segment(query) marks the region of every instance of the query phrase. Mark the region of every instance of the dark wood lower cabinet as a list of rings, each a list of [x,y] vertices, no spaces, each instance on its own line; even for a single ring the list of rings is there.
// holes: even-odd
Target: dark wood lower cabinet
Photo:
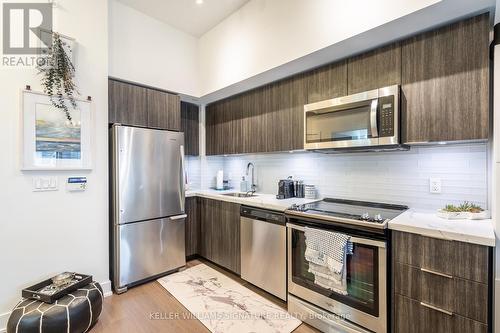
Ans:
[[[200,241],[199,254],[215,263],[240,275],[240,205],[228,202],[203,198],[199,198],[200,236]]]
[[[432,274],[415,267],[395,262],[394,271],[394,285],[395,293],[419,301],[432,305],[449,312],[463,316],[487,325],[488,319],[488,285],[460,278],[443,276]]]
[[[425,333],[429,332],[450,333],[460,332],[462,333],[491,332],[490,324],[491,312],[490,295],[492,291],[490,271],[492,251],[488,247],[467,243],[433,238],[402,232],[395,231],[392,238],[393,242],[393,321],[394,333]]]
[[[185,211],[187,215],[186,222],[185,238],[186,250],[186,257],[198,254],[199,250],[200,221],[199,216],[198,201],[199,201],[197,197],[190,197],[185,199]]]
[[[393,254],[395,261],[414,266],[482,283],[488,283],[488,269],[489,251],[488,247],[469,243],[432,238],[404,232],[393,232]]]
[[[395,333],[484,333],[488,332],[488,328],[485,324],[454,314],[450,315],[422,305],[422,303],[398,294],[396,294],[395,299],[396,314],[395,321]]]

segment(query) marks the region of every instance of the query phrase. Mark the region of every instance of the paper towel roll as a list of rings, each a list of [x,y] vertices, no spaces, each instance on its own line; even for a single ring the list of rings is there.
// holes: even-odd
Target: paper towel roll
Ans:
[[[218,170],[216,178],[216,189],[221,190],[223,189],[223,170]]]

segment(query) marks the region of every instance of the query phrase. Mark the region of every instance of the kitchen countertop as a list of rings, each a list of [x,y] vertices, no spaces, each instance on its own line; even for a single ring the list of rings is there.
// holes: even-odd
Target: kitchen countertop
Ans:
[[[493,220],[489,219],[483,220],[448,220],[437,217],[434,211],[427,211],[411,209],[391,220],[388,225],[389,229],[413,233],[436,238],[459,241],[476,244],[495,247],[495,236],[493,224]]]
[[[448,220],[437,217],[434,211],[430,211],[410,209],[388,222],[388,228],[394,230],[418,234],[425,236],[449,240],[453,240],[494,247],[496,242],[493,224],[493,220],[489,219],[483,220]],[[224,201],[255,207],[283,212],[293,204],[304,204],[320,200],[320,198],[314,199],[293,198],[280,200],[273,194],[256,193],[256,196],[247,198],[227,196],[223,194],[240,192],[236,190],[231,190],[223,191],[210,189],[208,190],[190,190],[185,193],[186,198],[195,196]]]
[[[226,196],[223,194],[240,192],[236,190],[219,191],[221,190],[190,190],[185,193],[186,198],[195,196],[224,201],[236,203],[249,206],[272,210],[283,212],[288,208],[294,204],[304,204],[320,200],[320,198],[316,199],[293,198],[287,199],[276,199],[276,195],[274,194],[255,193],[256,196],[247,198],[243,197],[238,197]]]

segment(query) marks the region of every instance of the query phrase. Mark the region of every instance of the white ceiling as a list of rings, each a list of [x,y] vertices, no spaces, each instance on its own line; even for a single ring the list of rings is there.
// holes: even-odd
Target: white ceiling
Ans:
[[[203,4],[197,4],[195,0],[119,0],[120,2],[146,14],[194,36],[199,37],[215,26],[225,18],[245,4],[248,0],[203,0]]]

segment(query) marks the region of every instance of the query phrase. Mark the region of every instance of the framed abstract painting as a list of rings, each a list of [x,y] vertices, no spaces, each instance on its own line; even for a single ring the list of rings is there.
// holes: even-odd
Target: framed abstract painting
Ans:
[[[53,106],[48,95],[28,90],[22,90],[22,117],[21,121],[22,131],[22,170],[90,170],[92,166],[91,152],[92,148],[92,142],[93,120],[90,101],[76,100],[76,107],[70,107],[68,116],[64,111]],[[68,100],[66,105],[71,105]]]

